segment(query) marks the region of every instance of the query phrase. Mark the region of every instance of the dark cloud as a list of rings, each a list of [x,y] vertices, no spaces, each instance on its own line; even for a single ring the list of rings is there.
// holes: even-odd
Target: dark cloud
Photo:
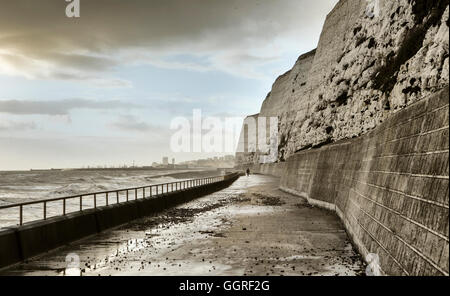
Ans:
[[[284,36],[307,42],[317,38],[317,28],[321,26],[325,14],[337,0],[310,1],[304,0],[152,0],[81,0],[81,19],[70,19],[65,16],[66,1],[60,0],[0,0],[0,69],[8,73],[41,78],[55,78],[68,77],[72,79],[93,79],[101,77],[92,73],[112,71],[117,65],[142,60],[161,65],[161,56],[173,53],[193,53],[209,55],[215,67],[232,67],[244,59],[249,63],[253,62],[257,64],[272,60],[274,53],[261,53],[254,55],[251,51],[259,51],[271,44],[277,47],[276,40]]]
[[[72,109],[95,109],[99,110],[118,109],[125,109],[136,108],[136,105],[116,100],[102,101],[98,101],[83,99],[64,99],[66,100],[52,101],[41,101],[19,100],[0,100],[0,113],[5,113],[19,115],[68,115]]]

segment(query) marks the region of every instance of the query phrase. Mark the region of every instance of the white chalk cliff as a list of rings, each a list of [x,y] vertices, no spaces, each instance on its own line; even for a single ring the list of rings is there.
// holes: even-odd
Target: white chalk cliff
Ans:
[[[374,128],[395,112],[449,85],[449,0],[341,0],[327,16],[317,49],[300,56],[292,69],[278,78],[263,104],[259,116],[277,116],[279,120],[278,151],[278,161],[283,161],[295,152],[322,144],[359,136]],[[238,163],[258,162],[257,154],[246,155],[241,153],[238,157]]]

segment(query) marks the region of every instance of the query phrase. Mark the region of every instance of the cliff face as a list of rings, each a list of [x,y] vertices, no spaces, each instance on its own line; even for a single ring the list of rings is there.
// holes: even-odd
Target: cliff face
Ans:
[[[292,69],[278,78],[269,94],[264,102],[259,116],[275,116],[279,118],[278,160],[283,161],[296,152],[310,147],[343,139],[357,137],[371,130],[392,114],[433,93],[449,84],[449,0],[341,0],[327,17],[317,49],[300,57]]]
[[[257,126],[249,123],[253,121],[255,122],[258,120],[259,114],[254,114],[256,115],[251,115],[246,117],[244,121],[244,125],[241,131],[241,135],[240,136],[236,154],[235,161],[236,165],[256,163],[258,162],[257,147],[258,142],[257,139]]]

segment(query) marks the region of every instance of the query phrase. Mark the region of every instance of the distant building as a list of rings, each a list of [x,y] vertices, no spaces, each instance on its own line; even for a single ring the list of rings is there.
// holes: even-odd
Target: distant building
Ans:
[[[169,162],[169,158],[167,157],[163,157],[162,159],[162,163],[164,166],[168,166]]]
[[[175,165],[175,158],[172,158],[172,165]]]

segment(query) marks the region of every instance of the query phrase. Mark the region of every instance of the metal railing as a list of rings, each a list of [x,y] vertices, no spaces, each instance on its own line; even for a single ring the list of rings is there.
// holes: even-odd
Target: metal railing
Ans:
[[[198,179],[193,179],[168,183],[150,185],[146,186],[116,190],[98,192],[55,198],[39,200],[0,206],[0,218],[1,216],[1,211],[7,209],[18,208],[19,214],[19,221],[18,225],[23,225],[24,221],[24,208],[27,206],[37,205],[41,204],[43,207],[42,219],[37,219],[26,222],[42,220],[46,220],[48,217],[47,205],[52,202],[56,202],[60,201],[62,204],[62,209],[61,214],[55,216],[64,216],[69,213],[80,212],[87,209],[86,205],[86,201],[90,199],[91,203],[90,209],[95,209],[100,206],[107,206],[114,204],[117,204],[134,200],[157,197],[169,193],[176,192],[218,182],[223,181],[233,176],[233,174],[221,176],[209,177]],[[79,203],[76,211],[67,211],[67,205],[69,200],[75,200]],[[98,202],[103,195],[105,202],[101,205]],[[125,196],[125,201],[120,202],[121,194]],[[112,197],[114,203],[110,203]]]

